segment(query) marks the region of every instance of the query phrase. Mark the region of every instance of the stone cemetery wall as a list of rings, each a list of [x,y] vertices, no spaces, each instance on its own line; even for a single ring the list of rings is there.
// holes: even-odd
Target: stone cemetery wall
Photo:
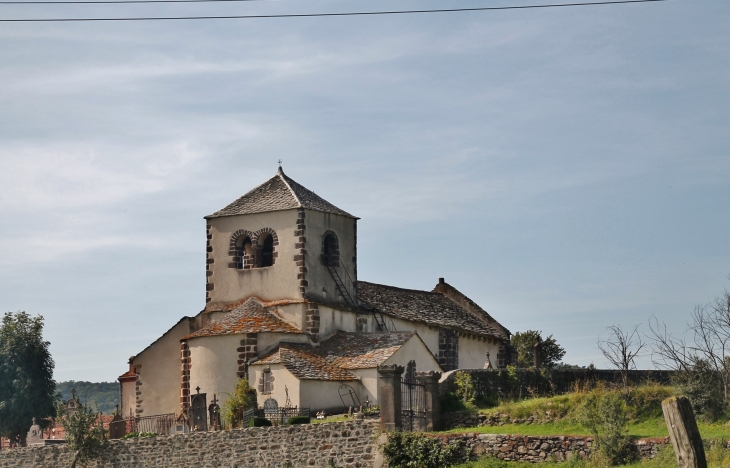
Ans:
[[[445,373],[439,384],[440,395],[455,391],[454,379],[457,372],[465,372],[471,375],[477,397],[520,397],[553,395],[566,393],[572,391],[577,387],[603,382],[617,385],[621,385],[621,373],[616,370],[594,369],[515,369],[511,372],[505,369],[463,369]],[[672,371],[652,370],[636,370],[630,372],[629,378],[632,383],[637,384],[649,381],[664,384],[668,384],[672,375]]]
[[[211,468],[258,467],[262,468],[311,466],[316,467],[372,467],[376,449],[377,425],[370,422],[347,422],[310,425],[299,425],[253,428],[170,436],[111,441],[109,448],[101,459],[88,464],[88,468]],[[64,446],[39,446],[0,451],[0,468],[15,467],[53,468],[69,466],[74,455]]]
[[[570,436],[529,436],[467,433],[438,437],[444,443],[452,443],[461,442],[467,450],[463,453],[469,453],[474,457],[491,455],[505,461],[522,461],[527,462],[562,461],[575,457],[585,458],[591,455],[593,441],[592,437]],[[652,458],[656,455],[658,448],[669,443],[668,438],[657,438],[653,439],[640,439],[635,441],[635,446],[641,458]]]

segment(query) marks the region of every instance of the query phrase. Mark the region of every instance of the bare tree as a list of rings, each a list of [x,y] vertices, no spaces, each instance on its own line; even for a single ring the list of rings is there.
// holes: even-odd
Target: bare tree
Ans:
[[[652,360],[657,367],[693,373],[699,369],[708,369],[714,376],[711,380],[718,386],[717,390],[724,403],[728,401],[730,390],[730,293],[726,290],[723,295],[703,306],[696,306],[691,316],[691,322],[687,324],[690,340],[685,335],[677,336],[667,331],[666,325],[653,316],[649,323],[650,331],[649,337],[652,342]]]
[[[639,325],[635,326],[631,332],[623,330],[620,325],[613,325],[607,328],[609,335],[605,340],[599,338],[598,345],[604,356],[612,365],[620,371],[625,394],[628,398],[629,388],[629,371],[636,369],[635,359],[641,355],[641,351],[647,345],[642,340],[641,336],[638,331]]]

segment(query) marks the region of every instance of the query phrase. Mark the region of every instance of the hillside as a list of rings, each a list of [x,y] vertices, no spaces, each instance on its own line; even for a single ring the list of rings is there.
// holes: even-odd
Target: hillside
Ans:
[[[56,391],[61,394],[63,399],[67,400],[71,398],[71,390],[75,388],[77,397],[84,403],[88,401],[96,404],[99,410],[106,414],[111,414],[115,409],[115,405],[119,404],[119,384],[115,382],[102,382],[98,383],[83,381],[67,381],[57,383]]]

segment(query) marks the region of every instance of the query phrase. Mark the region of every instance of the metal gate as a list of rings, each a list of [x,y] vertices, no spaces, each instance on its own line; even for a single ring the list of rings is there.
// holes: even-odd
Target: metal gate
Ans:
[[[426,425],[425,388],[425,384],[420,382],[415,381],[403,380],[401,383],[401,396],[402,418],[403,430],[410,431],[425,431]]]

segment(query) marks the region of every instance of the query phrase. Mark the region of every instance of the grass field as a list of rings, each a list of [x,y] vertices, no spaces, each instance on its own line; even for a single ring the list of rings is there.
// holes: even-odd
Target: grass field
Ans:
[[[586,429],[576,422],[575,413],[590,392],[577,392],[548,398],[534,398],[517,401],[504,402],[492,408],[478,410],[481,414],[492,415],[504,415],[506,420],[522,420],[532,417],[536,421],[530,424],[505,424],[501,426],[484,426],[454,429],[446,432],[453,433],[473,432],[479,433],[529,435],[591,435]],[[629,416],[628,435],[636,437],[664,437],[668,436],[661,409],[661,401],[673,395],[673,388],[657,385],[645,385],[632,390],[629,399]],[[724,421],[709,423],[699,420],[698,424],[701,435],[706,439],[730,439],[730,421]],[[611,390],[595,389],[591,391],[606,392]]]
[[[537,466],[544,468],[607,468],[606,463],[596,460],[584,460],[574,459],[570,461],[557,463],[545,462],[538,465],[524,462],[506,462],[493,458],[485,458],[478,461],[471,462],[453,466],[452,468],[533,468]],[[674,468],[678,466],[671,445],[661,451],[655,459],[638,462],[628,465],[621,465],[626,468]],[[708,464],[708,468],[730,468],[730,451],[723,449],[718,445],[706,452]]]
[[[570,420],[564,419],[553,422],[540,424],[506,424],[502,426],[482,426],[471,428],[459,428],[444,432],[449,433],[460,433],[469,432],[473,433],[531,435],[539,436],[554,435],[590,435],[590,433],[581,426]],[[668,433],[664,420],[659,418],[653,418],[644,421],[630,423],[628,427],[628,435],[638,437],[667,437]],[[721,438],[730,440],[730,426],[726,423],[717,423],[711,424],[698,422],[699,429],[703,438],[710,439]]]

